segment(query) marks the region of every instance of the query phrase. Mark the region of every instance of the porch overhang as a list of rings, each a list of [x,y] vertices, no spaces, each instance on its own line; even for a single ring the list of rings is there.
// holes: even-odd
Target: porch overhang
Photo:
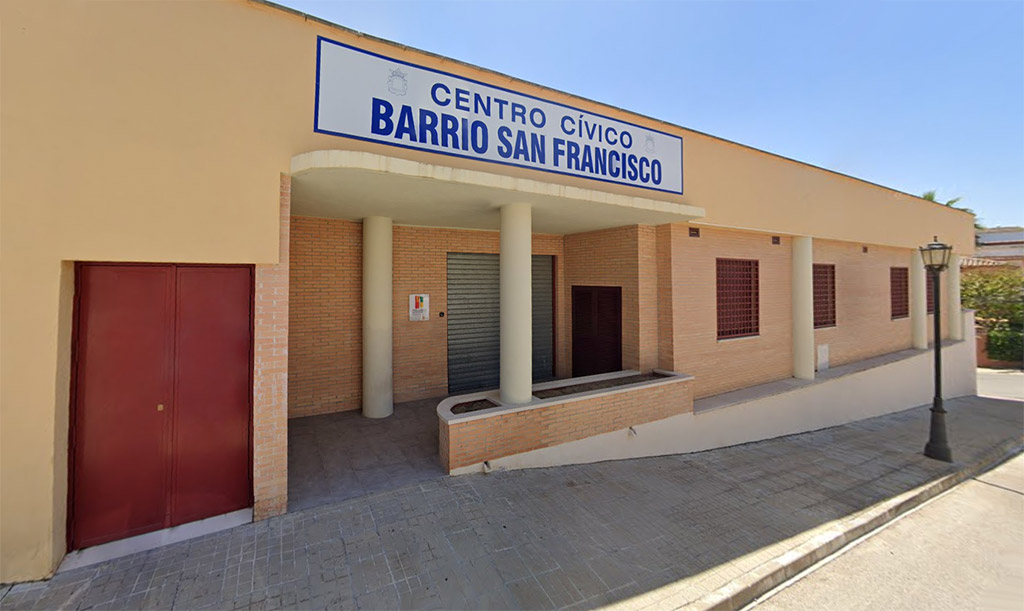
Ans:
[[[498,209],[507,203],[527,203],[533,210],[533,231],[538,233],[569,234],[635,224],[657,225],[701,218],[705,213],[702,208],[661,200],[630,196],[478,171],[453,168],[364,152],[343,150],[320,150],[301,154],[292,158],[292,213],[296,215],[357,220],[372,216],[388,217],[398,224],[490,230],[499,230]]]

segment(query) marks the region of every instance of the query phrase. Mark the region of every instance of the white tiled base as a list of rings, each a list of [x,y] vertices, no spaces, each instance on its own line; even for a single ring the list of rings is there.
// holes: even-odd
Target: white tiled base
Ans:
[[[66,555],[58,569],[58,573],[106,561],[228,529],[251,522],[253,518],[253,508],[249,508],[153,532],[143,534],[71,552]]]

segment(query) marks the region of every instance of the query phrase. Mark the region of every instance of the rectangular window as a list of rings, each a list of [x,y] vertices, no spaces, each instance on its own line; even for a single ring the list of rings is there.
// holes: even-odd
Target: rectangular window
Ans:
[[[724,259],[720,258],[716,260],[717,318],[717,335],[720,339],[759,335],[759,293],[758,260]]]
[[[903,318],[909,316],[908,268],[904,267],[890,267],[891,319]]]
[[[832,327],[836,325],[835,264],[813,264],[813,296],[814,318],[814,328]]]
[[[934,314],[935,308],[934,296],[933,293],[934,277],[932,273],[926,271],[926,306],[928,314]]]

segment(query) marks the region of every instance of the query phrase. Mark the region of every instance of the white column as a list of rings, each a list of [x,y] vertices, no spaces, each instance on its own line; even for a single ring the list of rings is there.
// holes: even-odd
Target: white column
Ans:
[[[946,288],[946,303],[944,307],[947,319],[949,339],[954,340],[964,340],[963,316],[960,289],[960,255],[953,254],[950,258],[945,280]]]
[[[392,222],[390,218],[380,217],[368,217],[363,220],[363,261],[362,316],[363,325],[362,414],[369,418],[383,418],[393,414],[392,281],[393,252],[392,247]]]
[[[909,270],[909,300],[913,347],[917,349],[928,349],[928,322],[926,288],[926,270],[919,250],[915,248],[912,252]]]
[[[793,347],[793,375],[797,378],[811,380],[815,379],[815,354],[813,296],[813,243],[811,237],[801,236],[792,239],[792,325]]]
[[[532,214],[529,204],[507,204],[500,209],[500,396],[502,403],[521,404],[529,402],[532,397],[532,300],[531,296],[532,252]]]

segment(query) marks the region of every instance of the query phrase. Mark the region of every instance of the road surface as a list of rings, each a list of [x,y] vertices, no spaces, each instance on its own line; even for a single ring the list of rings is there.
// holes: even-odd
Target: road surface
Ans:
[[[910,610],[1024,609],[1024,455],[1019,455],[994,470],[968,481],[901,518],[791,583],[750,606],[755,611],[884,609],[893,611]]]
[[[1024,400],[1024,372],[1018,369],[993,369],[977,368],[978,389],[977,394],[981,396],[985,396],[1020,400]]]

